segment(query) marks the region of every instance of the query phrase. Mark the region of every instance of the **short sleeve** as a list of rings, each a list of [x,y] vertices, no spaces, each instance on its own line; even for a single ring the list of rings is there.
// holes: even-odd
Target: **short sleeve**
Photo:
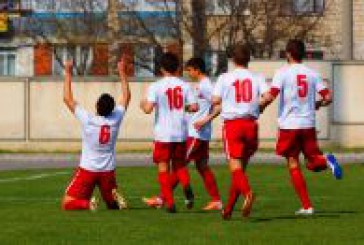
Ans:
[[[277,71],[274,76],[272,82],[271,86],[272,88],[281,90],[283,85],[283,77],[281,72],[279,71]]]
[[[90,116],[88,112],[83,108],[79,105],[77,103],[75,110],[75,115],[78,120],[83,124],[87,124],[89,120]]]
[[[197,103],[197,99],[194,92],[193,92],[192,88],[188,85],[186,87],[186,105],[189,105]]]
[[[266,79],[262,74],[259,78],[259,93],[262,94],[263,94],[269,91],[270,89],[266,81]]]
[[[220,75],[214,87],[212,95],[218,97],[222,98],[223,82],[223,75]]]
[[[114,111],[114,115],[117,121],[121,122],[125,114],[125,107],[121,105],[119,105],[115,107]]]
[[[147,95],[147,101],[152,103],[156,103],[157,99],[156,88],[155,84],[153,84],[148,88]]]
[[[315,86],[316,92],[320,92],[324,90],[328,89],[328,88],[326,84],[323,80],[321,76],[317,74],[315,77]]]

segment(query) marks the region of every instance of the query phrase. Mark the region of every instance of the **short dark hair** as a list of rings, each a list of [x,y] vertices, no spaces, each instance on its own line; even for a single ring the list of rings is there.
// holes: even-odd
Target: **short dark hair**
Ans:
[[[250,61],[251,51],[249,47],[246,45],[241,44],[234,46],[232,50],[232,58],[235,64],[239,65],[246,66],[248,65]]]
[[[162,55],[160,59],[160,68],[170,73],[175,73],[178,71],[180,63],[179,65],[179,58],[174,53],[168,52]]]
[[[292,58],[296,61],[300,62],[305,58],[306,54],[306,48],[304,42],[301,40],[296,39],[293,39],[289,40],[286,46],[286,52],[289,53]]]
[[[97,113],[99,115],[105,117],[109,116],[113,111],[115,106],[115,101],[113,97],[109,94],[107,93],[103,93],[99,98],[96,105]]]
[[[194,69],[199,70],[200,72],[205,74],[206,72],[206,66],[205,61],[201,58],[197,57],[193,57],[187,61],[185,66],[186,68],[190,67]]]

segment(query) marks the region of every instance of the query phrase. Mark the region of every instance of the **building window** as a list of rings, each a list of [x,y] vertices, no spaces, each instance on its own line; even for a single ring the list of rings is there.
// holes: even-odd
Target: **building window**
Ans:
[[[146,46],[136,46],[135,51],[134,62],[135,60],[135,76],[138,77],[154,77],[155,75],[155,48],[154,46],[150,46],[144,45]]]
[[[209,0],[211,1],[206,1],[206,13],[210,15],[229,15],[234,11],[241,13],[241,15],[248,15],[250,14],[249,7],[249,0],[225,1],[227,0]]]
[[[74,46],[60,46],[62,45],[54,47],[53,55],[53,75],[64,75],[64,65],[67,60],[73,60],[74,64],[73,69],[73,73],[76,75],[86,75],[90,74],[93,58],[93,49],[89,46],[84,46],[80,45]]]
[[[324,11],[325,5],[325,1],[323,0],[285,0],[281,9],[283,14],[288,15],[293,15],[312,14],[322,14]]]
[[[0,76],[15,76],[16,74],[15,70],[16,64],[16,56],[15,52],[9,51],[0,51]]]

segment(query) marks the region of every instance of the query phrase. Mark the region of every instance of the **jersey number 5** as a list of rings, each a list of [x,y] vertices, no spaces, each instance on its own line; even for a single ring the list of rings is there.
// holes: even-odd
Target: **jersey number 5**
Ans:
[[[234,88],[235,86],[235,91],[236,101],[237,103],[241,103],[243,102],[248,103],[252,101],[252,82],[250,79],[246,79],[241,81],[239,80],[235,81],[233,84]]]
[[[298,92],[298,96],[301,98],[306,98],[308,93],[308,86],[307,79],[306,75],[297,75],[297,80]]]
[[[174,88],[169,88],[166,92],[167,97],[170,110],[174,110],[175,109],[177,110],[182,109],[183,105],[183,97],[182,88],[179,86],[178,86]]]
[[[103,145],[109,143],[111,135],[111,133],[110,126],[108,125],[103,125],[100,130],[99,137],[99,143]]]

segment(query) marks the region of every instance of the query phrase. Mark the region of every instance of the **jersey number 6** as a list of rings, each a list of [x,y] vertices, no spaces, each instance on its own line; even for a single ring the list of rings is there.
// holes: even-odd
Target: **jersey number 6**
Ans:
[[[111,133],[110,126],[108,125],[103,125],[100,130],[99,137],[99,143],[103,145],[109,143],[111,135]]]

